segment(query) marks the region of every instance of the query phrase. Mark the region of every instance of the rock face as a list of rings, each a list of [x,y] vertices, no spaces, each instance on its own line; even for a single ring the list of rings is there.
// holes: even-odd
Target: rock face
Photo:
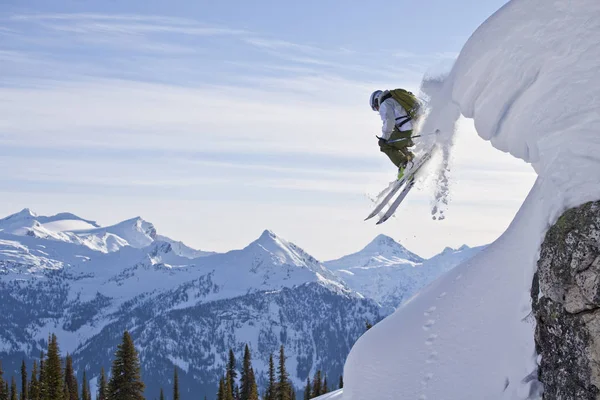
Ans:
[[[533,308],[537,322],[535,336],[537,352],[541,357],[539,372],[539,379],[544,385],[544,399],[579,400],[600,399],[600,201],[588,203],[565,212],[548,232],[542,247],[537,272],[534,278],[532,289]]]

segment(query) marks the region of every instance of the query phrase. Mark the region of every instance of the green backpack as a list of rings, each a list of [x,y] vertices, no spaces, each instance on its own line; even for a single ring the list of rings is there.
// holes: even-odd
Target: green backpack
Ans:
[[[421,106],[418,100],[415,95],[411,92],[404,89],[399,88],[397,89],[389,90],[389,92],[380,99],[380,104],[388,98],[392,98],[398,102],[407,112],[410,117],[410,119],[414,120],[418,119],[420,111]]]

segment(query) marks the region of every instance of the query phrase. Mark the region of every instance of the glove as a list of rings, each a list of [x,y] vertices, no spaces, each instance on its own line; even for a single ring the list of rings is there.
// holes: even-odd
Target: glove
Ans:
[[[382,138],[378,138],[378,143],[380,147],[385,145],[387,144],[387,140]]]

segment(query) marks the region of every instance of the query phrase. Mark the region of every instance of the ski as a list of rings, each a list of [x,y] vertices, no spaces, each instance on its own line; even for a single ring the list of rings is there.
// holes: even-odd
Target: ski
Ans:
[[[417,171],[431,156],[431,152],[428,152],[422,157],[418,160],[416,164],[411,171],[404,175],[400,180],[396,180],[392,188],[385,197],[376,207],[366,219],[365,217],[365,221],[368,220],[381,212],[398,191],[402,188],[407,179],[412,173]]]
[[[403,176],[403,178],[394,182],[392,188],[384,198],[375,208],[367,218],[365,218],[365,221],[370,219],[379,213],[388,203],[403,185],[405,180]]]
[[[423,156],[415,167],[406,177],[407,182],[403,189],[385,213],[379,220],[376,224],[378,225],[383,223],[389,219],[395,212],[414,185],[415,183],[416,174],[431,156],[431,151]]]
[[[377,225],[381,224],[388,220],[395,212],[399,206],[406,196],[410,191],[414,185],[415,181],[414,176],[410,178],[410,179],[402,191],[396,199],[382,217],[377,221]]]

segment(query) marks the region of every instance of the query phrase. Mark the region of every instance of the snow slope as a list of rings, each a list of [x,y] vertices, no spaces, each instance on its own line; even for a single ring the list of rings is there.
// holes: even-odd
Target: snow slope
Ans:
[[[162,235],[156,235],[155,240],[169,243],[177,254],[190,259],[216,254],[215,252],[203,251],[194,249],[184,244],[183,242],[174,240]]]
[[[142,248],[151,244],[156,237],[156,231],[154,227],[151,223],[145,221],[139,217],[130,219],[109,227],[103,227],[87,230],[79,230],[75,232],[79,237],[87,239],[92,238],[98,238],[117,237],[125,240],[127,246],[128,245],[137,248]]]
[[[95,222],[84,220],[72,214],[66,213],[62,213],[51,217],[39,216],[28,208],[26,208],[21,211],[0,220],[0,232],[7,233],[19,236],[31,236],[69,242],[77,242],[78,240],[72,235],[62,232],[73,228],[80,228],[89,229],[99,227]]]
[[[440,140],[450,142],[456,120],[460,114],[473,119],[479,135],[497,148],[531,163],[538,174],[537,181],[507,231],[496,241],[470,260],[450,271],[360,338],[349,355],[344,370],[345,389],[334,399],[353,400],[373,398],[373,388],[378,388],[377,399],[539,399],[542,388],[536,378],[536,359],[529,292],[541,242],[547,229],[565,209],[600,198],[600,51],[600,2],[593,0],[570,2],[538,0],[512,0],[478,28],[463,48],[452,70],[430,102],[431,111],[423,126],[423,132],[439,128],[446,134]]]

